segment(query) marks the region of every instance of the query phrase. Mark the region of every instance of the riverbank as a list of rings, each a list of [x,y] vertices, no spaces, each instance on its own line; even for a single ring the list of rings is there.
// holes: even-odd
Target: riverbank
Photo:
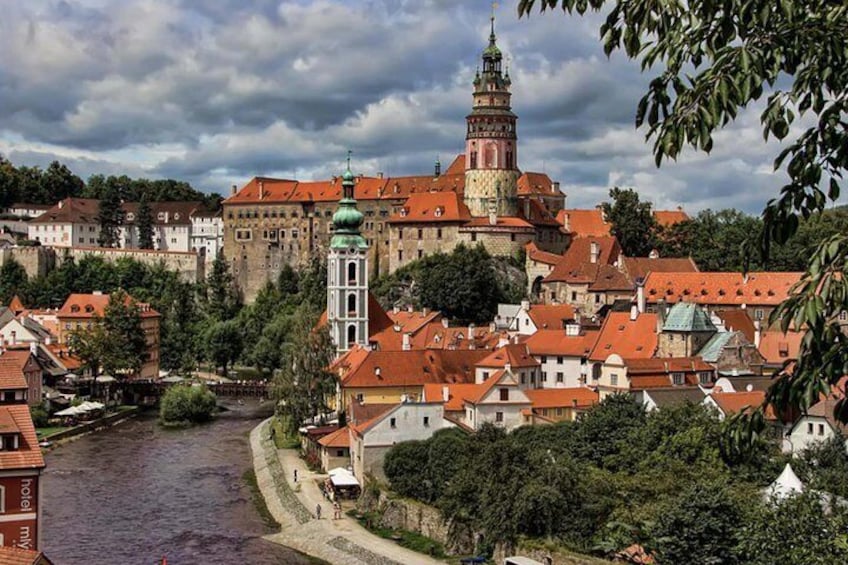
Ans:
[[[137,405],[123,408],[116,412],[90,422],[86,422],[60,431],[39,437],[39,442],[50,442],[49,450],[62,444],[82,436],[105,428],[112,427],[136,416],[140,413],[140,409]]]
[[[277,449],[270,438],[268,418],[250,432],[250,443],[256,480],[269,512],[280,525],[281,532],[264,537],[268,540],[338,565],[443,565],[444,563],[399,546],[393,542],[370,533],[350,517],[345,515],[339,520],[332,520],[332,508],[321,493],[316,483],[323,475],[310,471],[294,449]],[[323,508],[322,519],[315,518],[314,511],[319,503]],[[293,472],[296,468],[299,480],[296,485],[293,480]]]

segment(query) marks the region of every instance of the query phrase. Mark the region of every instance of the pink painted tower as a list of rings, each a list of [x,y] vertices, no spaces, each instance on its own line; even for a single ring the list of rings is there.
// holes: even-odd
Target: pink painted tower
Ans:
[[[517,165],[517,140],[516,125],[517,117],[510,109],[510,81],[508,69],[502,70],[502,54],[496,43],[493,14],[491,18],[491,31],[488,45],[482,53],[483,67],[482,73],[478,70],[474,80],[473,109],[467,117],[466,156],[466,173],[464,199],[473,216],[487,216],[494,213],[500,216],[513,216],[517,214],[517,181],[520,175]]]

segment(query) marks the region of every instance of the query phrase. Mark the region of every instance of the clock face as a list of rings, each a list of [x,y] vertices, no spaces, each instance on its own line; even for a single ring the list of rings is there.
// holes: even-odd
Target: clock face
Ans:
[[[355,254],[355,249],[350,247],[349,252],[351,255]]]

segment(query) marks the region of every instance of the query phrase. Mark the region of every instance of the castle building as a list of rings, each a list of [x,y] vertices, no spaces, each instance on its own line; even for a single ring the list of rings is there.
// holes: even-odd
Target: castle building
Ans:
[[[332,337],[337,347],[337,353],[341,354],[357,344],[367,346],[369,342],[368,319],[368,244],[359,231],[364,219],[363,214],[357,209],[354,197],[355,178],[350,169],[350,159],[348,155],[348,166],[342,178],[343,197],[332,219],[333,231],[328,253],[328,268],[327,317]]]
[[[364,218],[359,231],[365,242],[368,274],[377,277],[433,253],[451,251],[457,244],[482,245],[493,255],[516,255],[531,241],[547,252],[562,253],[568,246],[570,235],[555,218],[566,202],[558,184],[544,174],[518,170],[517,116],[512,112],[509,71],[503,67],[503,55],[497,45],[493,18],[488,42],[482,54],[482,71],[478,71],[473,82],[471,113],[467,115],[465,150],[444,171],[438,160],[431,174],[397,177],[351,175],[352,193]],[[284,265],[302,266],[314,257],[329,254],[335,227],[332,218],[343,196],[342,178],[306,182],[257,176],[223,202],[223,252],[246,301],[251,301],[267,281],[275,281]]]

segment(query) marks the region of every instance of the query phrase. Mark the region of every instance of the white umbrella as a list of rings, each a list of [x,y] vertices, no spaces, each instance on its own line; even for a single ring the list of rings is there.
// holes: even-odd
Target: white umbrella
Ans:
[[[68,408],[67,408],[57,412],[53,415],[62,417],[69,416],[75,416],[80,414],[78,407],[73,406]]]

